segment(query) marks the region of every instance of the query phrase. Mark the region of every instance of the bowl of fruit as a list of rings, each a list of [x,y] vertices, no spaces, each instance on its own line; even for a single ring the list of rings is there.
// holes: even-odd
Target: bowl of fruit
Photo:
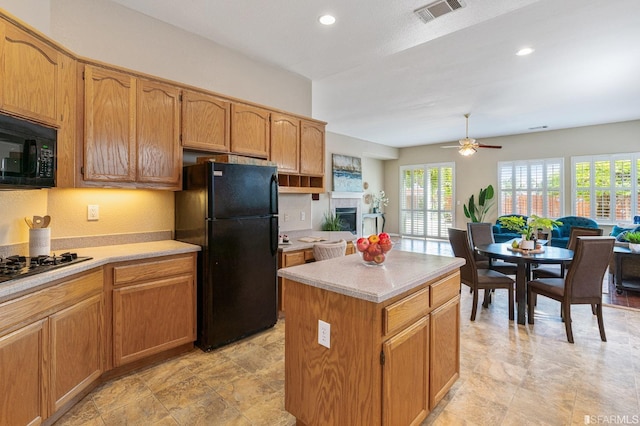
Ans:
[[[375,266],[383,265],[387,257],[388,253],[392,248],[393,244],[390,238],[389,234],[383,232],[378,234],[372,234],[367,237],[361,237],[356,242],[356,248],[360,255],[363,262],[367,265],[377,265]]]

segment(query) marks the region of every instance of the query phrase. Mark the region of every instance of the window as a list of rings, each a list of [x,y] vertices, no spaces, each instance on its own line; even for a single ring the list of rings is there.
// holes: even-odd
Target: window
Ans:
[[[563,216],[563,159],[546,159],[508,162],[498,162],[498,205],[499,215],[517,214],[556,218]]]
[[[403,236],[441,238],[448,238],[447,229],[452,226],[454,219],[454,201],[453,188],[454,164],[449,162],[444,164],[436,164],[405,166],[401,167],[400,172],[401,187],[399,192],[400,196],[400,232]]]
[[[602,223],[630,222],[638,212],[640,201],[640,153],[628,153],[607,155],[572,157],[572,211],[573,215],[588,217]]]

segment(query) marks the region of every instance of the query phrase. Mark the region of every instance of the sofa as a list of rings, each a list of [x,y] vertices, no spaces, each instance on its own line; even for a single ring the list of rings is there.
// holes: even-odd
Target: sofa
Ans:
[[[511,230],[504,227],[500,224],[500,218],[505,217],[512,217],[510,216],[522,217],[526,221],[528,220],[528,216],[516,214],[510,214],[498,217],[494,226],[493,224],[493,229],[494,239],[496,243],[502,243],[506,242],[515,238],[521,238],[521,234]]]
[[[567,216],[555,219],[563,224],[559,226],[555,226],[552,230],[550,245],[557,247],[565,248],[567,247],[570,235],[570,231],[572,227],[576,227],[599,228],[597,222],[589,218],[577,216]]]

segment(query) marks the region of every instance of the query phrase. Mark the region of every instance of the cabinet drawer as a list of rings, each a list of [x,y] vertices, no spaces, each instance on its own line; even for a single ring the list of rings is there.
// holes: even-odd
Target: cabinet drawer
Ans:
[[[384,308],[383,313],[383,334],[387,335],[396,330],[422,316],[426,315],[429,309],[429,287],[425,288],[402,299]]]
[[[288,253],[284,254],[284,258],[283,267],[288,267],[303,264],[305,263],[305,253],[302,251],[298,251],[296,252]]]
[[[460,276],[459,272],[447,277],[431,285],[431,307],[434,309],[451,299],[460,293]]]
[[[170,276],[182,274],[190,274],[194,273],[194,266],[193,255],[183,257],[139,263],[134,263],[126,265],[116,266],[113,269],[113,282],[115,286],[125,285],[131,283],[153,279],[164,278]]]

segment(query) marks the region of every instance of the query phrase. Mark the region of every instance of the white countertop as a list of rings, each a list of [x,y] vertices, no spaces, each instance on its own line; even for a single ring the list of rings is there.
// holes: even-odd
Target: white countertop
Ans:
[[[332,259],[285,268],[278,270],[278,276],[345,295],[377,303],[381,302],[410,290],[424,283],[457,270],[466,262],[460,258],[431,255],[397,250],[393,250],[388,253],[386,261],[383,265],[367,265],[363,263],[359,254],[345,256]]]
[[[77,249],[61,250],[59,254],[63,252],[72,252],[84,257],[92,257],[92,259],[20,279],[16,279],[4,282],[0,286],[0,301],[7,300],[17,295],[24,294],[42,287],[56,280],[110,263],[186,253],[200,251],[201,247],[173,240],[164,240],[162,241],[95,247],[88,247]]]
[[[312,248],[315,243],[313,242],[307,242],[299,241],[299,238],[308,237],[318,237],[327,238],[325,242],[336,241],[342,239],[346,241],[355,241],[358,237],[350,232],[346,231],[316,231],[308,230],[302,231],[296,230],[298,231],[280,232],[280,235],[288,235],[291,244],[279,244],[279,251],[287,252]]]

